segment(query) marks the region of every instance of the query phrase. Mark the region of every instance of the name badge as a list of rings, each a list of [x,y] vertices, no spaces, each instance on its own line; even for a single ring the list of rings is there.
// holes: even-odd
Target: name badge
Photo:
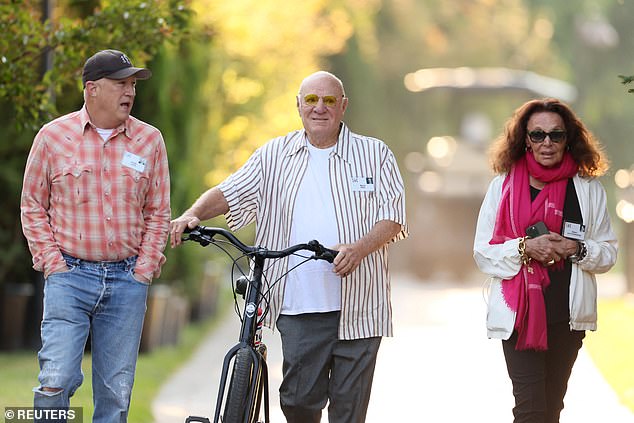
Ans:
[[[585,239],[585,225],[577,223],[572,222],[564,221],[563,236],[567,238],[582,241]]]
[[[374,186],[373,177],[351,177],[352,190],[356,192],[374,192]]]
[[[126,151],[123,156],[122,165],[133,169],[141,173],[143,172],[147,164],[147,160],[139,156],[132,153]]]

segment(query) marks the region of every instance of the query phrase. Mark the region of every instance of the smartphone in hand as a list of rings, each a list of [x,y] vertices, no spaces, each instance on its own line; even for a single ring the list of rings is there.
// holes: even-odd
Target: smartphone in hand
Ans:
[[[530,237],[531,238],[535,238],[542,235],[549,234],[550,232],[543,221],[540,221],[536,223],[527,227],[526,230],[526,235]]]

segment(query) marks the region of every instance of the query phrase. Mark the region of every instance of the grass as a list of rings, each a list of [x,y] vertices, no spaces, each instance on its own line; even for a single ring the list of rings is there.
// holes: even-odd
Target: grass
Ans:
[[[191,324],[183,331],[178,345],[158,348],[151,352],[139,355],[128,421],[132,423],[149,423],[153,422],[151,407],[152,400],[157,394],[163,382],[182,364],[189,358],[205,335],[214,327],[218,319],[211,318],[201,323]],[[37,385],[38,368],[37,355],[34,351],[23,351],[19,352],[0,353],[0,411],[6,407],[31,407],[33,399],[32,388]],[[91,360],[89,353],[84,358],[82,366],[85,378],[83,383],[71,400],[71,407],[83,407],[83,421],[88,422],[92,420]],[[227,311],[223,309],[221,313]]]
[[[597,332],[588,332],[584,344],[601,373],[614,390],[622,403],[634,412],[634,366],[632,366],[632,360],[634,356],[634,296],[628,296],[616,299],[605,299],[599,301],[599,326]]]

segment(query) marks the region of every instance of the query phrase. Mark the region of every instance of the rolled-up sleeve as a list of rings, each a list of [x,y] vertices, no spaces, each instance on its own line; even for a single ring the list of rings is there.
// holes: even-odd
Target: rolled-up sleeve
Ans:
[[[379,202],[378,207],[376,221],[389,220],[401,225],[401,231],[390,241],[393,242],[404,239],[408,236],[408,230],[406,222],[406,210],[404,186],[402,178],[395,158],[392,152],[385,146],[384,151],[384,157],[380,172]]]
[[[256,218],[259,206],[258,200],[259,196],[263,172],[261,161],[261,148],[256,150],[246,163],[234,173],[217,186],[221,192],[222,192],[229,206],[229,210],[225,215],[227,223],[230,229],[235,231],[253,222]]]

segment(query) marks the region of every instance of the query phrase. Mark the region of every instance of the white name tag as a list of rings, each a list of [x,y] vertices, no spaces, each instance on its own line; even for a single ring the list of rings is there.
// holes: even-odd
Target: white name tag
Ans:
[[[373,177],[351,177],[352,190],[358,192],[374,192],[374,186]]]
[[[144,171],[147,161],[147,160],[143,158],[132,153],[126,151],[123,156],[122,165],[133,169],[141,173]]]
[[[564,221],[563,236],[567,238],[582,241],[585,239],[585,225],[566,221]]]

